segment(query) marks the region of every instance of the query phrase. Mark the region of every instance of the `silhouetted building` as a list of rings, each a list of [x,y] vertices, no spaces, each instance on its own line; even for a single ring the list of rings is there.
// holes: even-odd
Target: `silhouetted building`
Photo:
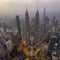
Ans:
[[[0,23],[0,27],[2,27],[1,22]]]
[[[6,47],[4,43],[3,45],[3,42],[1,38],[1,35],[0,38],[0,54],[1,54],[5,55],[6,53]]]
[[[55,27],[56,24],[56,17],[54,15],[52,22]]]
[[[14,37],[13,36],[14,40],[13,42],[17,47],[19,43],[19,39],[21,38],[17,37],[20,35],[14,33],[13,35]]]
[[[45,17],[46,9],[45,7],[43,13],[43,14],[44,26],[44,32],[46,32],[46,28],[45,19],[46,15]]]
[[[55,16],[54,16],[52,21],[53,25],[53,26],[55,29],[56,32],[57,30],[58,22],[57,21]]]
[[[19,17],[17,14],[16,19],[18,31],[18,36],[19,38],[17,39],[22,40],[21,31],[21,27]]]
[[[6,29],[7,27],[5,23],[3,23],[3,28],[5,33],[6,31]]]
[[[57,39],[56,38],[52,38],[51,41],[49,48],[50,51],[52,51],[55,43],[57,42]]]
[[[48,32],[49,27],[48,29],[48,27],[50,19],[49,20],[48,16],[45,15],[46,11],[45,7],[44,9],[43,15],[44,25],[44,32]]]
[[[27,10],[26,8],[25,17],[25,28],[26,34],[25,32],[26,36],[26,40],[29,45],[30,43],[30,26],[29,19],[29,15]]]
[[[46,16],[44,21],[45,27],[45,32],[48,32],[49,28],[49,24],[50,18],[49,20],[48,16]]]
[[[55,37],[54,37],[49,41],[51,41],[49,46],[48,49],[47,56],[51,57],[52,53],[53,50],[56,42],[57,42],[57,38]]]
[[[13,33],[11,32],[10,32],[12,43],[15,44],[14,37]]]
[[[35,17],[35,21],[34,32],[35,33],[34,36],[34,41],[35,39],[34,43],[36,44],[37,43],[39,38],[38,39],[39,35],[39,21],[40,23],[39,18],[39,12],[37,8],[36,16]]]

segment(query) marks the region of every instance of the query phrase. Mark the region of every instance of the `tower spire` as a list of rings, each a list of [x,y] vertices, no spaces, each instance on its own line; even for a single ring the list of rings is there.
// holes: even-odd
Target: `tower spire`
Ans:
[[[37,7],[37,9],[36,16],[39,17],[39,11]]]
[[[39,13],[38,7],[37,9],[37,13]]]
[[[27,6],[26,8],[26,14],[28,11]]]
[[[25,18],[25,30],[26,34],[25,32],[26,38],[26,40],[29,45],[30,43],[30,27],[29,16],[27,8],[26,7]]]
[[[39,11],[37,7],[37,9],[35,19],[35,27],[34,25],[35,29],[34,27],[34,34],[35,32],[34,37],[34,44],[36,44],[38,42],[39,38]]]

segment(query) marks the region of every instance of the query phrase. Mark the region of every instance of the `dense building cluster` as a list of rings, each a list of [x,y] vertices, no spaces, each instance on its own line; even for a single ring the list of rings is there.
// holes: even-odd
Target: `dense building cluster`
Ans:
[[[20,60],[20,59],[23,60],[27,59],[30,60],[59,60],[60,58],[60,24],[56,18],[55,16],[52,18],[54,19],[52,19],[47,16],[46,16],[45,12],[46,10],[44,7],[43,17],[42,21],[40,18],[39,11],[37,8],[36,14],[34,19],[30,20],[29,18],[29,14],[27,8],[25,14],[25,19],[21,20],[19,17],[19,15],[17,15],[15,20],[13,20],[17,22],[16,23],[14,27],[11,26],[15,24],[11,24],[10,22],[10,25],[6,24],[7,23],[2,23],[1,21],[0,26],[0,60],[5,60],[3,59],[8,60],[14,60],[12,59],[17,60],[15,59]]]

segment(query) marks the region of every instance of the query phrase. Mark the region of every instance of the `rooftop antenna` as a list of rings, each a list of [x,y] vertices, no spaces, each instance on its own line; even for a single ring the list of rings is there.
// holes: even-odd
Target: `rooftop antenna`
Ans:
[[[39,4],[37,3],[36,2],[37,6],[37,12],[39,9]]]
[[[27,10],[27,0],[26,1],[26,12]]]

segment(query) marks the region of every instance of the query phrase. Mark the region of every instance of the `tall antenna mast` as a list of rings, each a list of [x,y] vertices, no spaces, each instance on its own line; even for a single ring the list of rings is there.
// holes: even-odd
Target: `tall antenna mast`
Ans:
[[[27,0],[26,1],[26,11],[27,9]]]

